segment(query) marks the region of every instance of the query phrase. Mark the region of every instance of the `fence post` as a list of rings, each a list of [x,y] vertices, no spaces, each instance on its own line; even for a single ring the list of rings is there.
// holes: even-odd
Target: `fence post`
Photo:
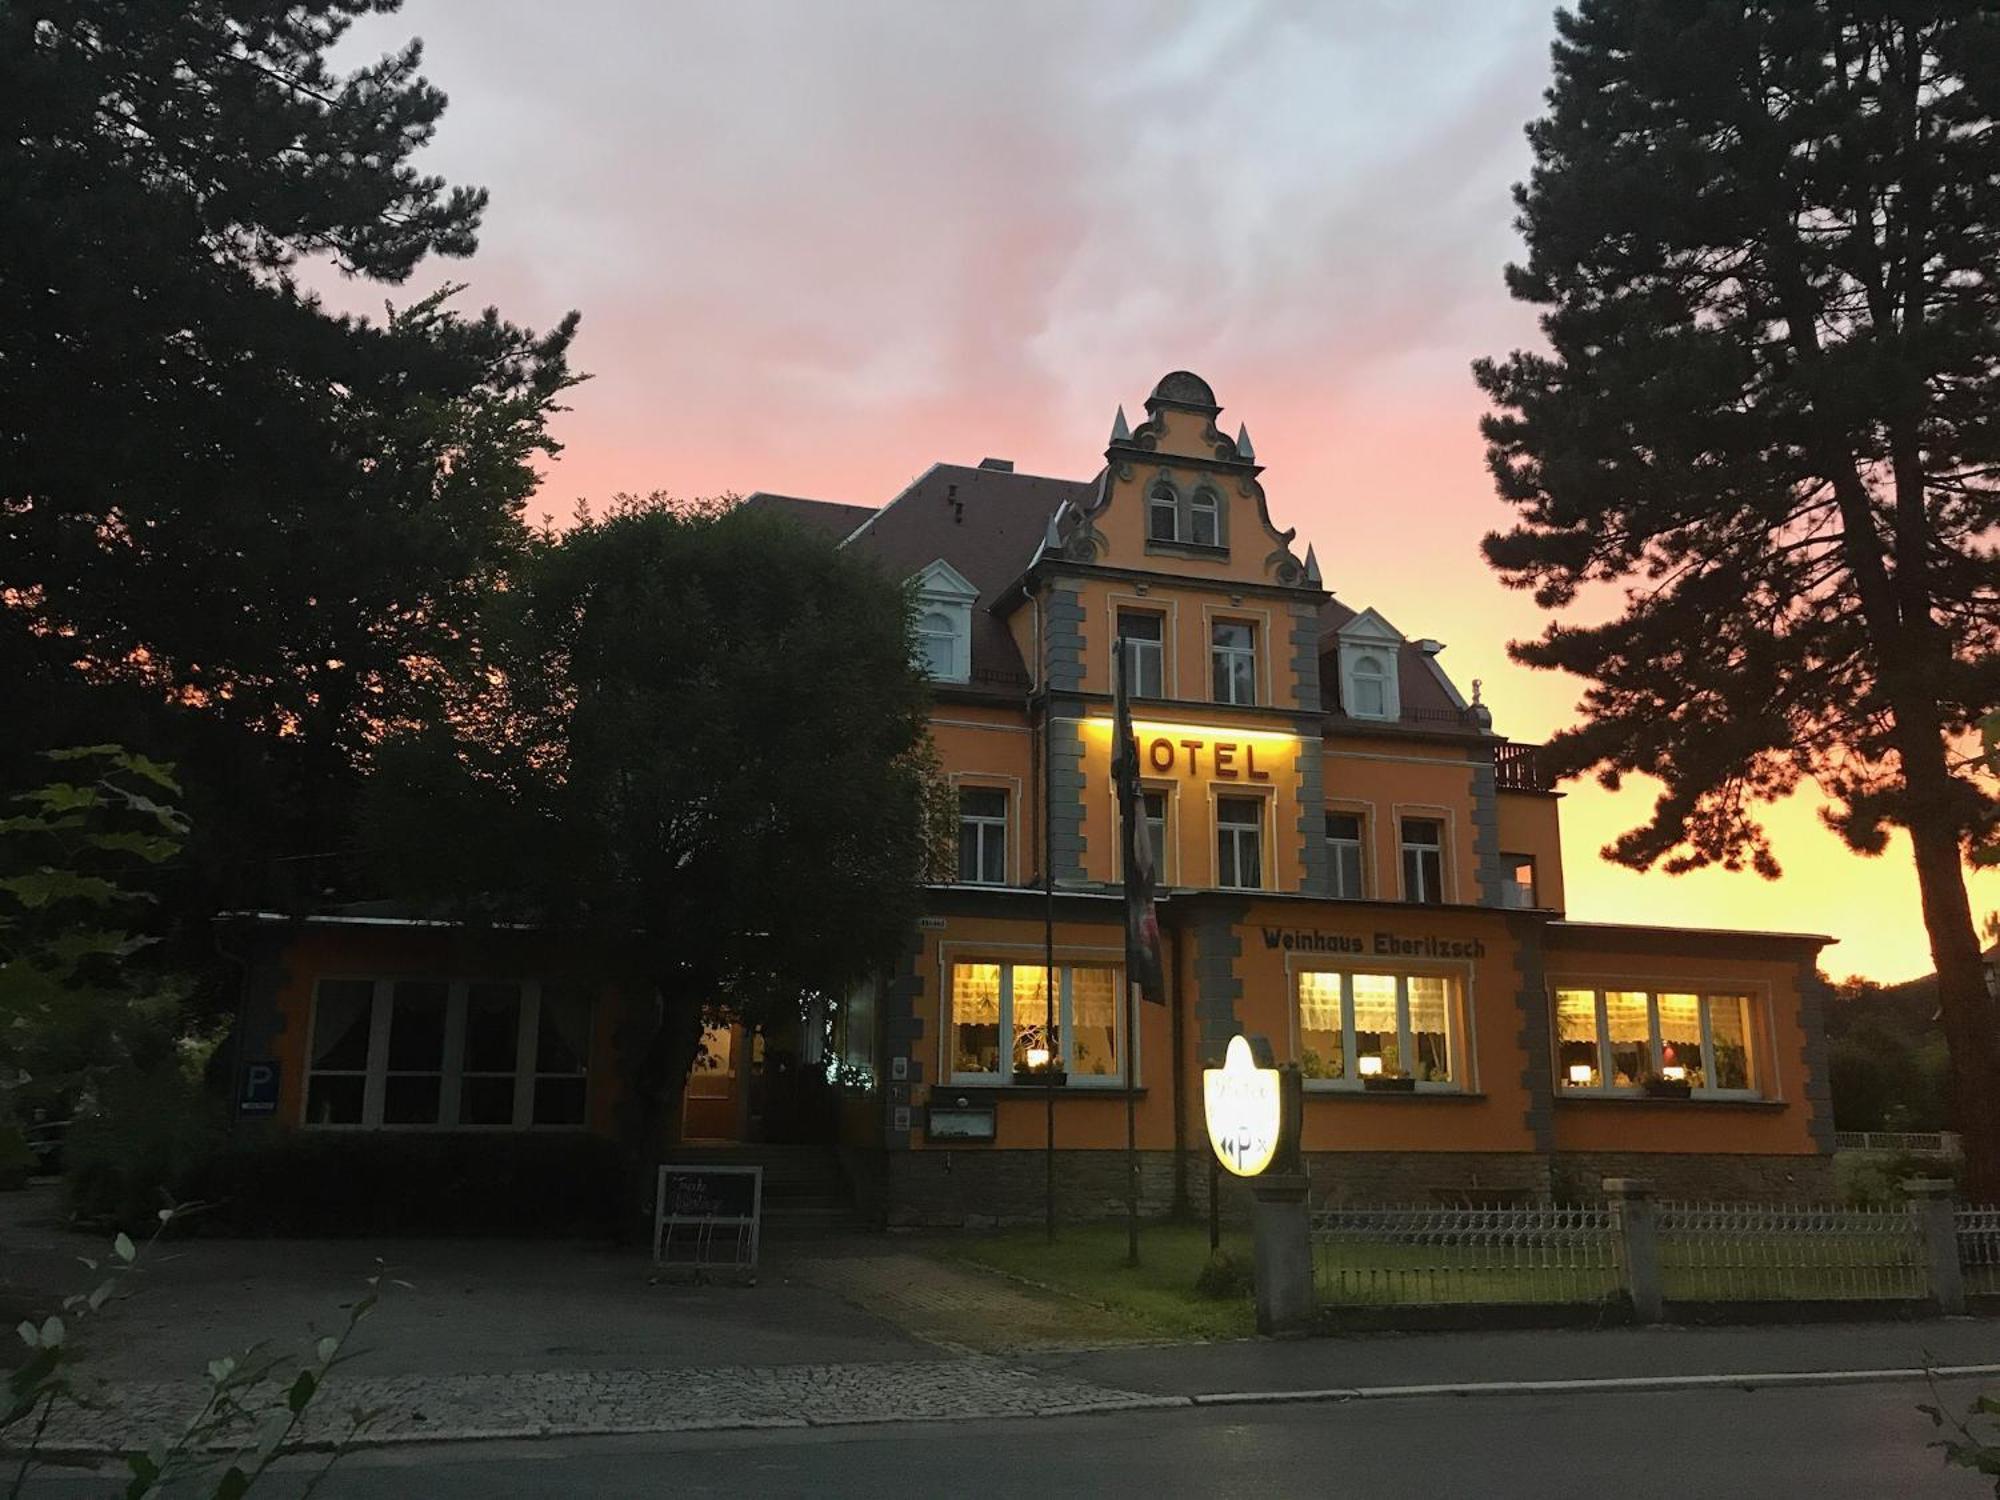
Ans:
[[[1911,1179],[1900,1184],[1908,1199],[1910,1210],[1924,1239],[1932,1294],[1942,1314],[1961,1315],[1966,1311],[1965,1287],[1957,1236],[1956,1207],[1953,1198],[1954,1184],[1949,1179]]]
[[[1657,1223],[1650,1182],[1631,1178],[1605,1178],[1602,1185],[1611,1207],[1614,1230],[1619,1237],[1625,1288],[1638,1323],[1649,1324],[1663,1322],[1664,1302],[1658,1246]]]
[[[1253,1179],[1253,1276],[1257,1331],[1267,1334],[1305,1331],[1311,1326],[1318,1313],[1308,1207],[1308,1179],[1304,1173],[1271,1173]]]

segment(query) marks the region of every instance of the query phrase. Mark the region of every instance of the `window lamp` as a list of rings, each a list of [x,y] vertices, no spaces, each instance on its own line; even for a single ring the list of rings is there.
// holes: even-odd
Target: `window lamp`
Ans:
[[[1558,988],[1555,994],[1556,1083],[1561,1090],[1571,1092],[1686,1094],[1693,1097],[1753,1096],[1756,1092],[1752,998],[1739,993]]]
[[[1392,1088],[1398,1091],[1462,1089],[1456,1062],[1461,980],[1450,974],[1392,974],[1308,969],[1297,980],[1298,1059],[1307,1086],[1361,1089]]]
[[[1057,967],[1053,1014],[1045,969],[1040,965],[973,961],[953,963],[950,978],[951,1022],[949,1044],[952,1077],[959,1082],[1001,1082],[1015,1075],[1032,1075],[1051,1067],[1066,1075],[1072,1086],[1107,1085],[1122,1082],[1119,970],[1108,966],[1062,965]]]

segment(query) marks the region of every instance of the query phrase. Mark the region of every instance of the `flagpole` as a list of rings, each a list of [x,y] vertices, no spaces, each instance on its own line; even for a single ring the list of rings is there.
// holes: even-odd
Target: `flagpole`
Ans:
[[[1128,1268],[1139,1266],[1138,1207],[1139,1168],[1136,1144],[1136,1059],[1139,1019],[1135,998],[1141,988],[1131,962],[1128,914],[1126,993],[1125,1095],[1127,1174]],[[1114,725],[1122,740],[1129,725],[1126,639],[1121,635],[1115,643],[1115,684]],[[1139,826],[1138,809],[1130,805],[1130,775],[1121,775],[1119,799],[1123,855],[1128,866],[1134,855],[1133,836]],[[1118,757],[1130,757],[1134,748],[1128,741],[1115,746]],[[1121,876],[1129,880],[1131,872],[1121,869]]]
[[[1045,1026],[1042,1045],[1047,1055],[1044,1072],[1045,1116],[1045,1213],[1047,1242],[1053,1244],[1056,1234],[1055,1070],[1056,1064],[1054,1021],[1055,994],[1054,953],[1053,802],[1054,795],[1052,705],[1048,668],[1048,651],[1044,624],[1042,645],[1043,777],[1043,836]],[[1046,622],[1047,594],[1043,593],[1043,617]]]

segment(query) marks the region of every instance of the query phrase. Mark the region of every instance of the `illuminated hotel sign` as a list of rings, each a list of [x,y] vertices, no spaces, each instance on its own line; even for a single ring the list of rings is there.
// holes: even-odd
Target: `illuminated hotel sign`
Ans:
[[[1274,770],[1290,771],[1296,758],[1298,742],[1294,736],[1246,729],[1220,729],[1139,721],[1134,724],[1134,736],[1140,749],[1142,774],[1257,783],[1271,783]],[[1109,741],[1112,729],[1110,720],[1091,720]]]
[[[1221,1163],[1236,1176],[1253,1177],[1265,1171],[1279,1150],[1285,1115],[1281,1074],[1277,1068],[1258,1067],[1248,1040],[1240,1034],[1230,1040],[1222,1069],[1204,1069],[1203,1084],[1206,1124],[1211,1145]]]

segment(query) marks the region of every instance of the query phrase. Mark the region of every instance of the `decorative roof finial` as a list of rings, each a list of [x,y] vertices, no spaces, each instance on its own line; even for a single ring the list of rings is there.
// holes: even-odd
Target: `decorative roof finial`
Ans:
[[[1309,544],[1304,567],[1304,578],[1308,584],[1318,588],[1322,583],[1322,579],[1314,548]]]
[[[1060,532],[1060,525],[1064,514],[1068,507],[1068,500],[1063,500],[1051,514],[1047,525],[1043,545],[1045,549],[1051,552],[1059,552],[1062,547]]]
[[[1118,408],[1116,414],[1110,440],[1112,444],[1125,443],[1131,441],[1131,433],[1121,404]]]
[[[1472,702],[1475,707],[1481,705],[1483,681],[1475,677],[1472,681]]]
[[[1255,456],[1254,449],[1247,431],[1247,424],[1240,424],[1236,445],[1239,457],[1248,461],[1254,461]]]

